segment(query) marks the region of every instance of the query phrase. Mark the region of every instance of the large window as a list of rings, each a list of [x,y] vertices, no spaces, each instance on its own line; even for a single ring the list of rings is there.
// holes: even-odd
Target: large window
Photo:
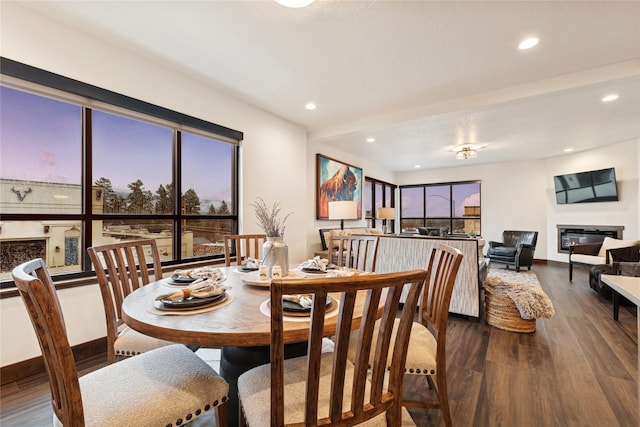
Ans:
[[[431,227],[443,230],[450,234],[463,234],[480,235],[480,182],[465,182],[403,186],[400,187],[401,212],[400,213],[401,231],[407,233],[417,233],[419,227]]]
[[[395,207],[395,202],[394,193],[397,186],[365,176],[364,199],[364,209],[368,227],[375,228],[382,225],[382,220],[377,217],[378,208],[383,207]],[[394,220],[387,220],[388,232],[394,233]]]
[[[0,90],[0,243],[2,249],[0,280],[9,286],[10,272],[17,264],[36,257],[44,258],[53,275],[66,278],[90,273],[91,267],[86,252],[86,247],[130,239],[155,238],[164,264],[223,257],[223,235],[237,233],[237,152],[241,133],[206,122],[3,59],[3,72]]]

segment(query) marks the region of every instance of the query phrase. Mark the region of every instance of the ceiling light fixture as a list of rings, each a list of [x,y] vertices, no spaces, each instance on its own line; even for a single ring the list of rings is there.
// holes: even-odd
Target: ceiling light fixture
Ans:
[[[305,108],[308,110],[315,110],[317,108],[316,104],[310,102],[305,105]]]
[[[601,99],[602,102],[609,102],[617,100],[619,97],[619,95],[615,94],[611,94],[606,96]]]
[[[530,38],[528,38],[522,41],[519,45],[519,49],[524,50],[529,49],[535,46],[539,43],[539,39],[534,37]]]
[[[462,146],[455,147],[454,150],[456,154],[456,159],[461,160],[466,160],[468,159],[477,157],[477,149],[475,146],[467,145],[460,145]]]
[[[292,8],[298,8],[305,7],[309,5],[315,1],[313,0],[274,0],[280,5]]]
[[[375,138],[371,137],[370,137],[368,138],[367,138],[366,142],[371,143],[375,142]]]

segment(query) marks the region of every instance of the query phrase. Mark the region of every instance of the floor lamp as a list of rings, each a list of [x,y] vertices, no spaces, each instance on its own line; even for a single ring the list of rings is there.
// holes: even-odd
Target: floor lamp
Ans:
[[[381,207],[377,209],[377,218],[382,219],[383,221],[383,234],[387,234],[388,232],[387,221],[391,219],[394,219],[395,215],[395,209],[390,207]]]
[[[340,219],[341,223],[340,229],[344,231],[344,219],[357,219],[357,203],[354,201],[333,201],[328,203],[329,219],[331,220]]]

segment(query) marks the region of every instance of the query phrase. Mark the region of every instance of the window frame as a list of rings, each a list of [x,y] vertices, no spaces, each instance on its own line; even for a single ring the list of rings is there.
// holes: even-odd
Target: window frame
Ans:
[[[426,227],[428,220],[448,220],[449,235],[455,235],[461,233],[452,233],[454,221],[459,220],[477,220],[480,226],[479,230],[481,232],[481,218],[482,212],[480,209],[480,216],[467,217],[455,215],[455,210],[452,206],[451,202],[449,202],[449,217],[437,216],[427,216],[427,188],[434,187],[449,187],[449,201],[453,199],[453,190],[456,185],[477,184],[481,201],[481,180],[469,180],[467,181],[461,181],[437,183],[403,185],[399,186],[400,194],[400,217],[399,217],[401,228],[404,220],[411,220],[422,221],[422,227]],[[423,192],[422,216],[415,216],[407,217],[403,215],[403,201],[402,192],[406,189],[414,189],[417,188],[422,188]],[[415,234],[418,232],[401,231],[403,234]],[[477,235],[482,235],[478,231]]]
[[[364,209],[365,218],[371,228],[376,228],[377,224],[377,209],[376,204],[377,200],[376,193],[376,186],[382,186],[382,203],[380,207],[388,207],[395,208],[395,192],[398,186],[387,182],[370,177],[365,176],[365,189],[367,188],[367,184],[370,185],[371,215],[367,215],[367,205]],[[395,220],[393,219],[388,221],[388,229],[393,232],[395,224]],[[388,200],[391,205],[386,205]],[[362,199],[366,201],[365,197]]]
[[[197,256],[183,258],[181,248],[183,220],[215,219],[232,221],[232,234],[238,233],[239,191],[239,171],[240,149],[243,133],[229,128],[72,79],[5,58],[0,56],[0,83],[6,87],[79,105],[82,110],[82,176],[81,180],[82,208],[80,213],[63,214],[57,213],[12,213],[2,214],[2,222],[20,221],[49,221],[64,220],[80,222],[82,242],[80,271],[56,274],[52,278],[56,281],[66,281],[95,275],[85,250],[92,245],[92,221],[125,219],[130,220],[169,220],[173,222],[173,259],[161,262],[163,266],[176,265],[214,259],[223,259],[223,255]],[[132,214],[92,213],[92,166],[91,113],[95,109],[154,124],[171,127],[173,134],[172,150],[173,154],[171,177],[174,187],[174,210],[172,214]],[[211,214],[183,214],[180,209],[182,196],[185,190],[181,188],[181,136],[183,132],[193,133],[233,145],[231,153],[232,175],[231,213],[227,215]],[[0,283],[0,289],[14,287],[12,279],[3,279]]]

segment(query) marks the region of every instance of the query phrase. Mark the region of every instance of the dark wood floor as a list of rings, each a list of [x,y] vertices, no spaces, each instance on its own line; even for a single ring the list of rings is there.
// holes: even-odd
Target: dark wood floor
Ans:
[[[618,323],[612,319],[610,302],[599,297],[588,285],[588,271],[580,269],[574,272],[574,283],[568,282],[568,266],[535,264],[533,268],[543,288],[553,302],[556,313],[553,318],[538,320],[536,333],[520,334],[500,330],[487,325],[484,321],[474,322],[455,317],[450,318],[447,347],[449,393],[454,426],[595,426],[639,426],[638,385],[637,321],[635,307],[622,307]],[[49,390],[44,375],[2,386],[0,397],[0,423],[3,427],[51,425],[52,413],[49,400]],[[410,410],[417,426],[424,427],[444,425],[438,410]],[[105,362],[103,356],[80,366],[85,372]],[[410,379],[407,383],[407,393],[419,393],[421,382]]]
[[[550,319],[538,319],[536,333],[521,334],[500,330],[486,324],[483,318],[478,324],[457,318],[450,318],[447,337],[448,381],[454,426],[633,426],[638,427],[638,371],[637,322],[635,306],[621,309],[619,323],[612,319],[611,302],[599,297],[588,285],[588,270],[574,271],[574,283],[568,282],[568,267],[561,265],[541,265],[535,264],[533,268],[543,288],[554,304],[556,315]],[[438,411],[417,411],[411,410],[417,425],[423,427],[444,425]],[[408,388],[415,390],[415,383]]]

